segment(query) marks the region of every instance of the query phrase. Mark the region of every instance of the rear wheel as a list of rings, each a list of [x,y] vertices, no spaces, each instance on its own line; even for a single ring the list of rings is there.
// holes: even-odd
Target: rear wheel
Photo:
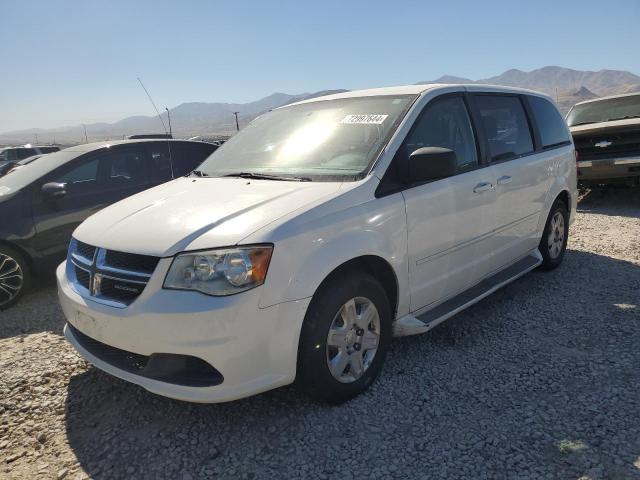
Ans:
[[[302,328],[299,352],[297,382],[312,398],[333,403],[341,403],[350,399],[362,392],[376,379],[381,370],[391,336],[391,316],[389,303],[385,291],[377,281],[369,275],[354,272],[340,277],[336,276],[328,282],[315,294],[310,305]]]
[[[568,238],[569,215],[565,203],[557,199],[552,206],[545,227],[543,235],[540,241],[539,248],[543,258],[541,268],[548,270],[554,269],[562,263],[567,244]]]
[[[8,308],[17,303],[27,287],[30,279],[28,266],[24,258],[19,253],[8,247],[0,245],[0,311]]]

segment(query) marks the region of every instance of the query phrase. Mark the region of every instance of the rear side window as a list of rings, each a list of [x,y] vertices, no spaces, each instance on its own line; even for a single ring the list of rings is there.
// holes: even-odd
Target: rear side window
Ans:
[[[492,161],[506,160],[533,152],[534,148],[531,133],[523,105],[518,96],[478,95],[475,99],[475,105],[478,111],[486,137]]]
[[[544,147],[549,147],[564,144],[570,141],[569,136],[565,122],[556,108],[551,102],[541,97],[533,96],[527,96],[528,100],[534,115],[540,134],[542,145]]]
[[[171,152],[173,160],[174,174],[175,177],[183,176],[197,168],[216,148],[214,145],[202,142],[171,142]]]
[[[111,153],[104,157],[110,163],[108,171],[107,180],[109,187],[132,186],[142,185],[146,183],[146,171],[144,167],[143,153],[142,149],[138,150],[134,150],[115,152]]]
[[[171,165],[167,142],[163,142],[158,144],[151,144],[149,148],[151,163],[151,179],[154,184],[166,182],[172,179]]]

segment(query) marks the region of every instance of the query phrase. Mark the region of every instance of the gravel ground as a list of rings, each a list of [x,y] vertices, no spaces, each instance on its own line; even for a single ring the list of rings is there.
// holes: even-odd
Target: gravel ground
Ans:
[[[333,407],[313,403],[290,387],[233,403],[216,405],[194,405],[161,398],[90,367],[75,354],[61,336],[63,321],[53,285],[44,285],[13,309],[0,313],[0,477],[7,478],[342,478],[597,478],[618,479],[640,478],[640,224],[640,192],[629,190],[590,193],[582,200],[563,266],[554,272],[533,272],[422,336],[394,340],[382,377],[367,393],[343,406]]]

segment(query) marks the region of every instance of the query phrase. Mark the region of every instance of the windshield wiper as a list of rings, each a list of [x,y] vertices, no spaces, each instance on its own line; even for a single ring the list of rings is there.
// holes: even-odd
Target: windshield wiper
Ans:
[[[570,125],[571,126],[576,126],[590,124],[597,123],[599,122],[593,121],[587,121],[585,122],[580,122]]]
[[[283,176],[257,173],[253,172],[239,172],[222,175],[225,177],[235,177],[251,179],[275,180],[278,181],[289,181],[308,182],[312,181],[311,178],[307,177]]]
[[[607,119],[607,121],[614,121],[628,119],[636,118],[640,118],[640,115],[628,115],[623,117],[611,118]]]
[[[206,173],[202,171],[198,170],[194,170],[187,174],[187,176],[195,175],[194,176],[202,177],[206,177],[210,176]]]

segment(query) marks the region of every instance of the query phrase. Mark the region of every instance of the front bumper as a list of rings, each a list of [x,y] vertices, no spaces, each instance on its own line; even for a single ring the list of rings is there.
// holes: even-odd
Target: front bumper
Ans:
[[[105,360],[85,347],[73,333],[73,329],[65,328],[65,336],[78,352],[93,365],[115,376],[138,385],[154,393],[181,400],[208,403],[231,401],[291,383],[295,379],[299,336],[302,323],[310,298],[283,303],[266,308],[259,308],[260,291],[262,287],[228,297],[212,297],[194,292],[163,290],[162,283],[167,265],[160,264],[142,294],[128,308],[117,308],[99,303],[79,295],[66,279],[66,261],[57,268],[58,293],[61,305],[68,322],[78,331],[96,341],[121,350],[143,356],[158,354],[186,355],[203,360],[220,372],[225,381],[216,386],[189,386],[166,382],[133,373]]]
[[[592,160],[579,160],[577,163],[578,177],[578,181],[592,181],[615,180],[620,180],[640,176],[640,157],[634,157],[630,158],[616,158]]]

